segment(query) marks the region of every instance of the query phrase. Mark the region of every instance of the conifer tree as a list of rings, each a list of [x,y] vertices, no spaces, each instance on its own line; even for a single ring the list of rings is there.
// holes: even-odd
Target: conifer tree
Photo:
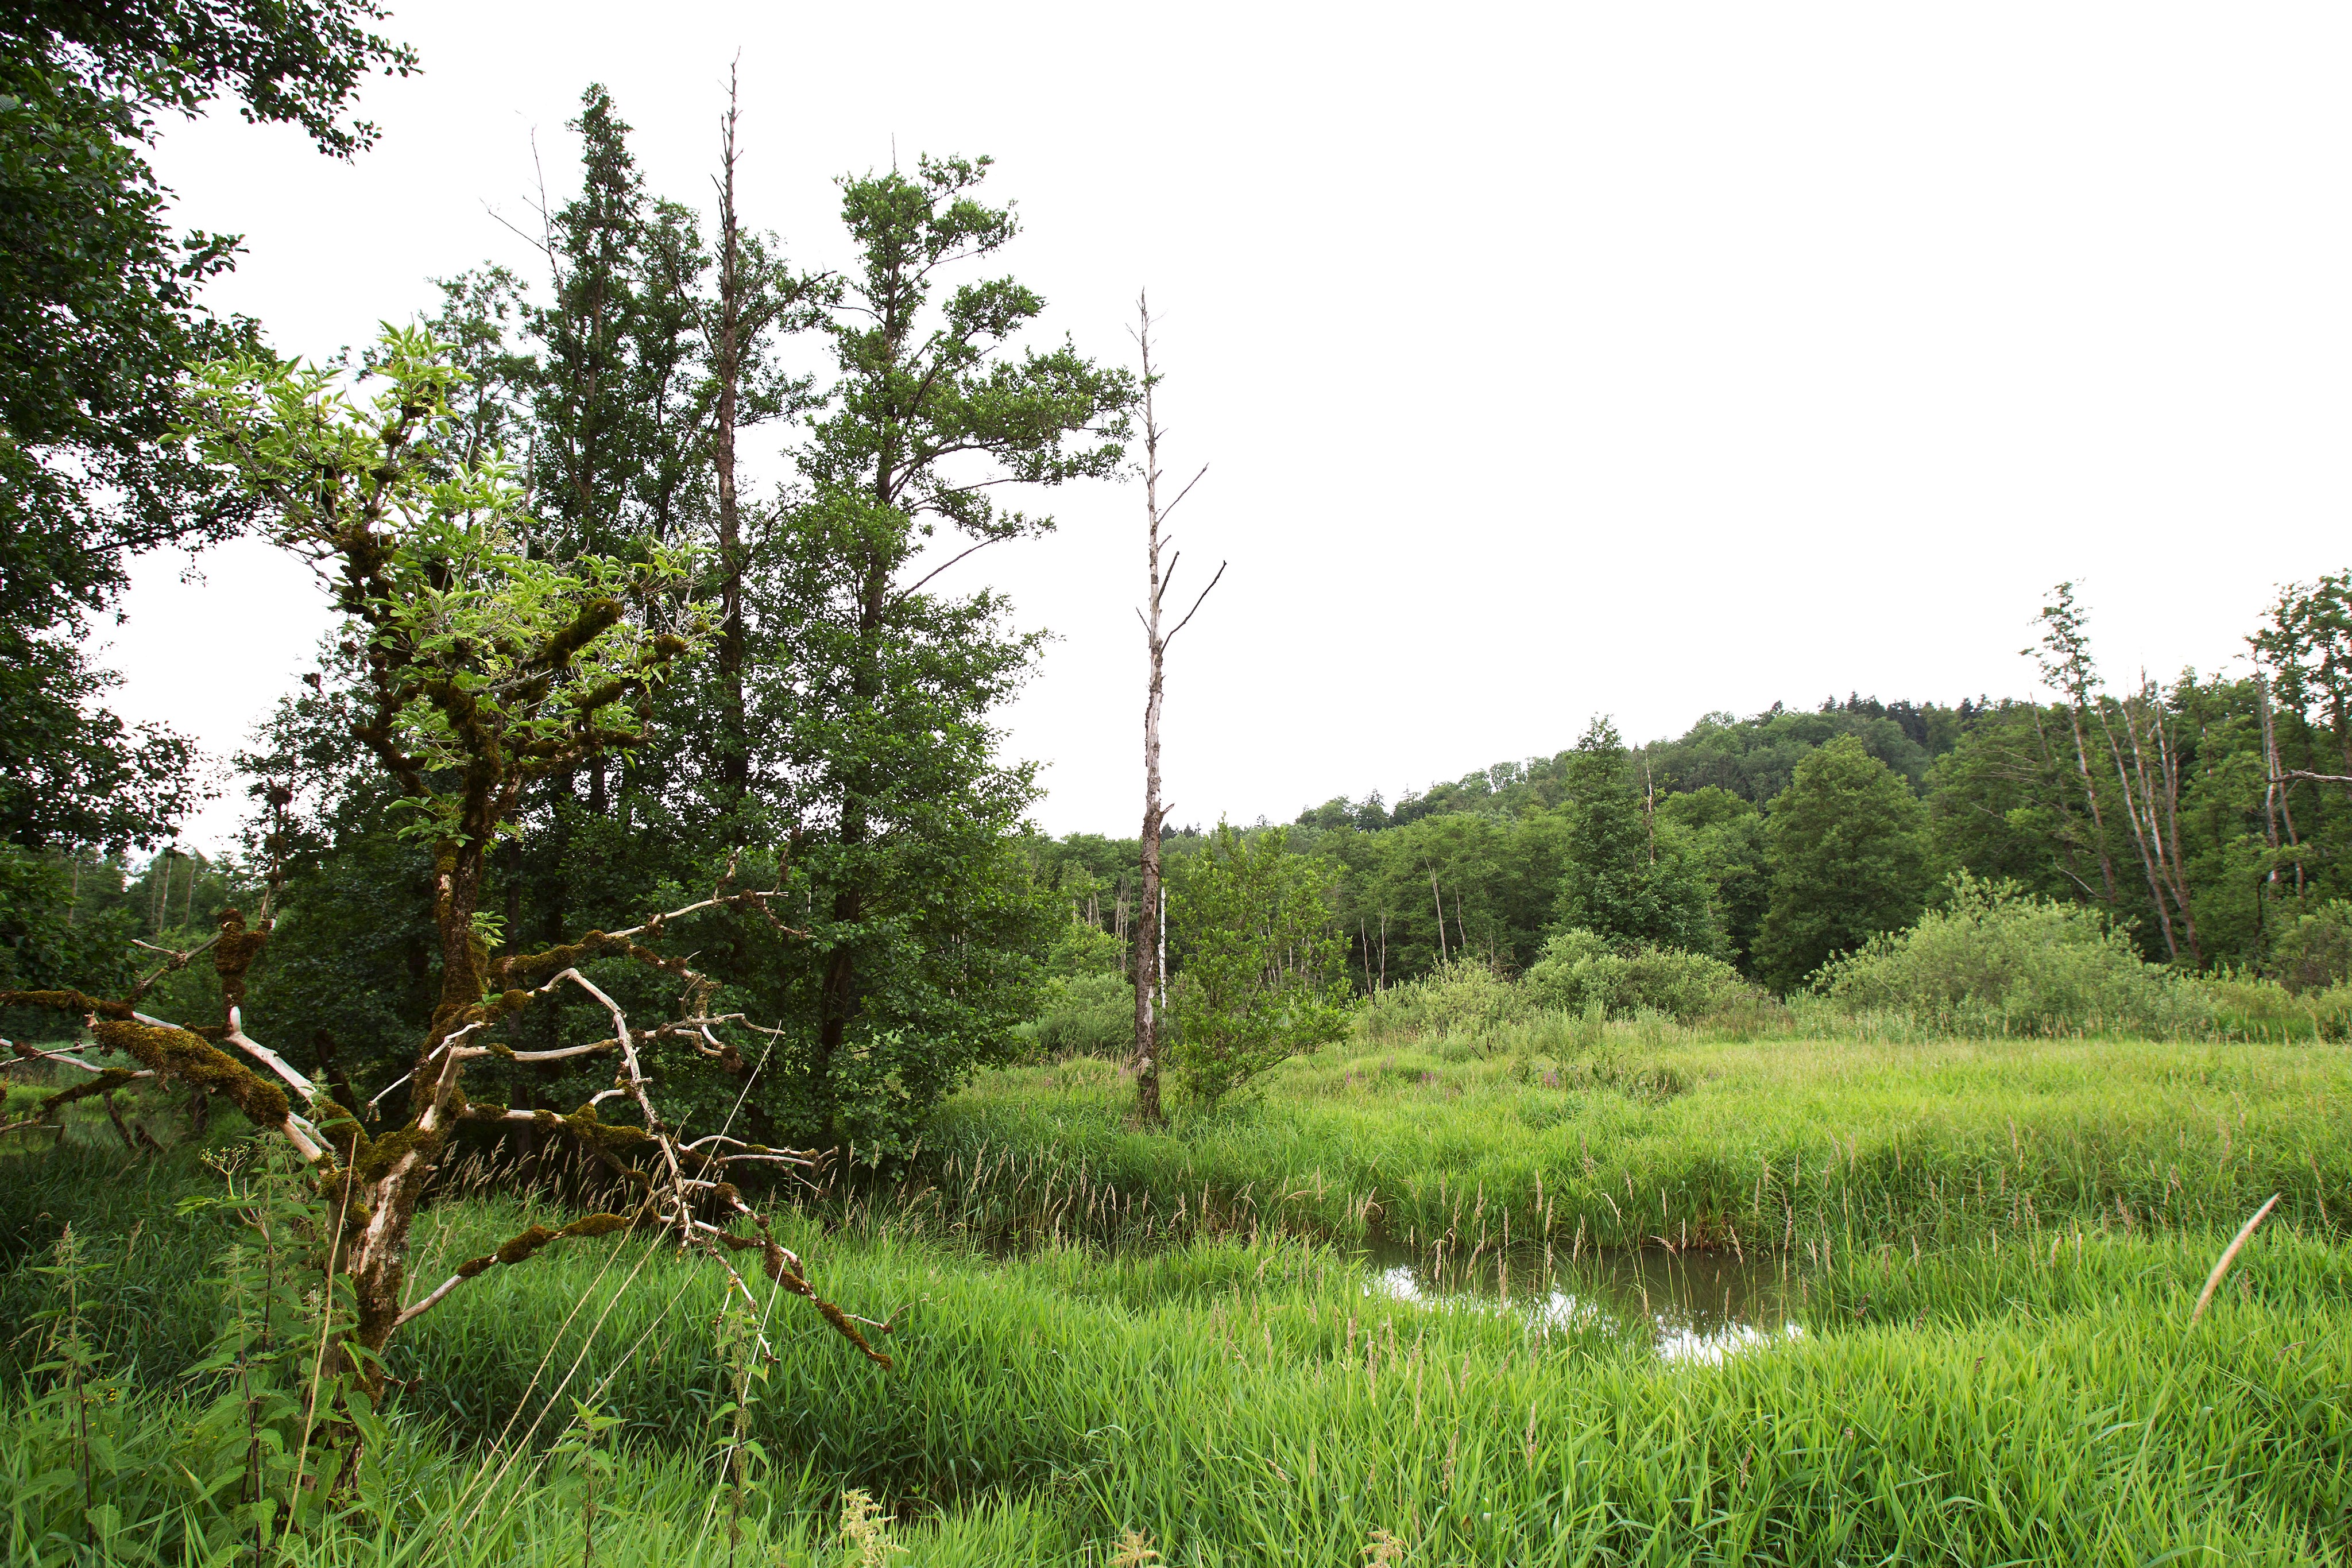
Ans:
[[[1562,928],[1585,928],[1612,940],[1710,951],[1718,944],[1709,915],[1706,879],[1685,856],[1677,836],[1669,831],[1664,843],[1636,791],[1630,757],[1612,721],[1596,716],[1569,758],[1568,799],[1560,809],[1570,824],[1556,915]]]

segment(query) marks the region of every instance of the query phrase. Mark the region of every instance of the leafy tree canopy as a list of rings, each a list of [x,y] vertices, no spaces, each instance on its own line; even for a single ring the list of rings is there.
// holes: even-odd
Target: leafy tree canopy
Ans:
[[[1765,977],[1784,988],[1795,987],[1835,956],[1858,947],[1877,933],[1902,929],[1918,915],[1925,903],[1924,810],[1902,779],[1866,749],[1860,737],[1843,736],[1817,750],[1801,762],[1789,789],[1776,801],[1768,826],[1771,875],[1770,904],[1759,936],[1758,966]]]

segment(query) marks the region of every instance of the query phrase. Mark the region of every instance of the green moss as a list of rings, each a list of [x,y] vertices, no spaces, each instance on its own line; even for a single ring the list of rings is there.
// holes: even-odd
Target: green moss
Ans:
[[[268,940],[268,930],[248,931],[242,911],[233,907],[224,911],[220,918],[220,935],[214,946],[211,959],[221,981],[224,1020],[229,1009],[241,1009],[245,999],[247,971]]]
[[[637,1222],[635,1218],[610,1213],[599,1213],[583,1217],[565,1226],[559,1234],[565,1238],[596,1237],[625,1230]]]
[[[291,1107],[284,1090],[251,1071],[215,1046],[184,1030],[110,1018],[97,1022],[93,1031],[102,1047],[127,1054],[160,1075],[194,1084],[207,1092],[227,1098],[257,1126],[284,1126]]]
[[[409,1152],[415,1152],[423,1163],[431,1164],[443,1145],[440,1133],[409,1126],[377,1136],[359,1161],[358,1169],[362,1179],[372,1185],[382,1180]]]
[[[555,1238],[555,1232],[535,1224],[510,1239],[497,1250],[496,1257],[499,1262],[511,1266],[526,1260]]]
[[[133,1009],[131,1003],[92,998],[75,990],[0,990],[0,1007],[14,1008],[22,1007],[48,1009],[78,1015],[95,1014],[104,1018],[125,1020],[131,1019]]]

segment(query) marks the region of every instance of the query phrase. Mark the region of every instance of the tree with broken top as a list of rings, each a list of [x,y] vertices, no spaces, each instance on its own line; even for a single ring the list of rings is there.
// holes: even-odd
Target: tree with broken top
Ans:
[[[208,953],[222,979],[222,1019],[195,1028],[145,1015],[139,1006],[162,968],[117,999],[70,990],[0,992],[0,1006],[48,1008],[82,1019],[100,1046],[138,1064],[106,1068],[75,1051],[13,1047],[17,1059],[63,1063],[93,1075],[1,1132],[33,1124],[62,1102],[144,1079],[177,1081],[233,1102],[259,1128],[282,1135],[307,1161],[331,1267],[351,1288],[352,1321],[336,1345],[340,1366],[372,1400],[383,1391],[381,1354],[399,1330],[488,1268],[518,1264],[558,1239],[657,1228],[712,1260],[748,1296],[730,1254],[754,1250],[777,1287],[808,1298],[863,1353],[887,1366],[854,1319],[818,1297],[800,1260],[779,1244],[730,1180],[739,1166],[807,1167],[814,1157],[710,1133],[689,1140],[661,1115],[646,1061],[653,1047],[684,1051],[746,1078],[753,1071],[730,1037],[745,1020],[710,1011],[718,983],[662,949],[674,924],[727,910],[783,928],[770,907],[780,891],[739,888],[732,862],[711,894],[625,930],[592,932],[540,951],[491,953],[496,924],[480,906],[486,862],[530,781],[638,740],[648,694],[713,640],[711,619],[686,598],[689,553],[653,543],[636,563],[588,555],[560,563],[534,554],[526,496],[501,460],[465,456],[448,398],[460,375],[423,330],[386,329],[368,375],[384,390],[361,403],[328,371],[256,358],[217,362],[199,371],[190,392],[192,445],[257,499],[279,543],[310,558],[332,587],[362,671],[354,733],[398,787],[411,832],[430,849],[440,973],[437,1002],[404,1080],[404,1115],[371,1135],[356,1113],[246,1031],[242,978],[269,937],[269,918],[228,912]],[[631,1212],[588,1214],[554,1231],[534,1227],[418,1296],[406,1277],[410,1225],[427,1182],[458,1123],[538,1127],[568,1134],[628,1183]],[[467,1068],[489,1058],[524,1061],[614,1056],[614,1082],[568,1117],[469,1100]],[[498,1038],[509,1021],[567,986],[584,992],[610,1021],[608,1037],[524,1051]],[[602,956],[648,965],[680,986],[677,1017],[642,1028],[581,967]],[[613,1100],[635,1112],[637,1123],[604,1121],[600,1107]]]

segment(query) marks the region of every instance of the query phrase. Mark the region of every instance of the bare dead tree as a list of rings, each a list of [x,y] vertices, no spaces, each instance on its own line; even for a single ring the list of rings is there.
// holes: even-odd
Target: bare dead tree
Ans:
[[[2191,964],[2201,967],[2201,951],[2196,930],[2178,826],[2179,786],[2178,752],[2171,737],[2163,690],[2143,674],[2139,690],[2125,699],[2102,699],[2095,715],[2114,766],[2132,841],[2141,862],[2170,960],[2178,962],[2185,950]],[[2115,735],[2109,710],[2122,723],[2130,756]]]
[[[1163,598],[1181,555],[1172,551],[1162,572],[1163,525],[1206,471],[1205,464],[1164,508],[1160,505],[1160,444],[1163,432],[1157,423],[1155,392],[1160,376],[1152,362],[1148,294],[1139,294],[1137,340],[1141,358],[1146,456],[1144,470],[1147,523],[1148,601],[1139,614],[1146,632],[1149,669],[1144,723],[1145,802],[1140,841],[1139,935],[1135,959],[1135,1056],[1139,1114],[1149,1123],[1164,1122],[1160,1092],[1160,993],[1164,984],[1164,894],[1162,887],[1161,837],[1166,808],[1161,800],[1160,735],[1166,650],[1221,580],[1227,564],[1222,561],[1211,581],[1174,626],[1162,633]],[[1159,943],[1152,940],[1155,925],[1161,935]]]
[[[729,67],[726,107],[719,119],[720,159],[713,183],[718,206],[713,256],[715,297],[700,290],[701,255],[657,243],[650,261],[699,340],[710,380],[708,413],[716,505],[719,629],[714,662],[719,714],[715,750],[721,795],[735,819],[732,843],[742,843],[741,811],[750,792],[753,750],[747,715],[746,674],[750,655],[744,593],[750,559],[740,483],[739,438],[744,429],[795,413],[806,405],[811,381],[780,374],[767,353],[772,335],[813,325],[812,303],[829,287],[825,277],[795,275],[784,262],[774,235],[744,227],[737,201],[740,58]]]

